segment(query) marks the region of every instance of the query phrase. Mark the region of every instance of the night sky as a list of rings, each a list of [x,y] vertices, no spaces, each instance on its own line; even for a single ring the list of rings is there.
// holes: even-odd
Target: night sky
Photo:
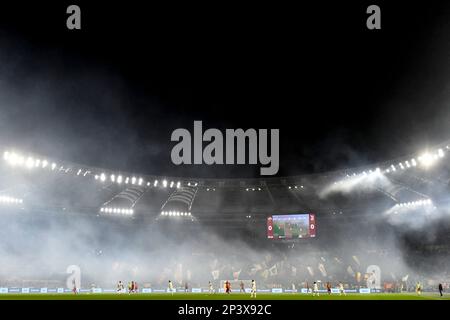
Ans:
[[[2,5],[0,9],[0,145],[103,168],[150,174],[210,177],[257,177],[261,165],[251,166],[176,166],[171,163],[170,152],[175,143],[169,141],[172,130],[184,127],[193,132],[193,120],[202,120],[204,128],[255,128],[280,129],[280,176],[325,171],[368,164],[418,152],[450,138],[449,126],[450,114],[450,5],[436,2],[344,1],[317,2],[295,6],[268,4],[197,4],[143,5],[142,1],[94,4],[87,1],[64,1],[46,5],[34,4]],[[82,30],[66,30],[66,10],[68,4],[78,4],[81,8]],[[366,29],[366,7],[371,4],[379,4],[382,14],[382,30]]]

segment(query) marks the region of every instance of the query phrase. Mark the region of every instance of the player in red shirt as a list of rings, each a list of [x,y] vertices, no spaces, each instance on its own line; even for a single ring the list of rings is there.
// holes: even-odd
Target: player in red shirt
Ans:
[[[226,292],[228,294],[232,293],[231,292],[231,283],[227,280],[225,284]]]

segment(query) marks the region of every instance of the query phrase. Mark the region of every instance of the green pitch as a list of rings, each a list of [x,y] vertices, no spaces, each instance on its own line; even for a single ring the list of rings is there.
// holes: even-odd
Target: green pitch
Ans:
[[[450,300],[450,293],[440,297],[438,293],[425,293],[420,296],[413,293],[393,294],[348,294],[345,296],[341,296],[334,294],[330,295],[324,294],[319,297],[305,294],[291,294],[287,293],[281,294],[258,294],[256,299],[251,299],[249,294],[239,294],[237,293],[228,295],[223,293],[210,295],[199,293],[194,294],[188,293],[176,293],[172,295],[163,293],[141,294],[99,294],[83,293],[78,295],[72,294],[0,294],[0,300],[254,300],[345,300]]]

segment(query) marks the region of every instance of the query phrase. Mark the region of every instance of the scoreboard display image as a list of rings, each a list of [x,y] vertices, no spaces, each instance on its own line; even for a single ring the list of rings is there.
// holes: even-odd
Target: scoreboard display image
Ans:
[[[315,237],[316,233],[315,214],[291,214],[289,215],[272,215],[267,218],[267,235],[269,239],[295,239]]]

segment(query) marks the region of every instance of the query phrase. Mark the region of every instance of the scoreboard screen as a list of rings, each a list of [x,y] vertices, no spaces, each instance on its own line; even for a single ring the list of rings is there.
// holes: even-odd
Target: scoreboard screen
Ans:
[[[267,217],[267,235],[269,239],[295,239],[304,238],[315,237],[316,233],[316,229],[315,214],[291,214],[289,215],[275,215]]]

